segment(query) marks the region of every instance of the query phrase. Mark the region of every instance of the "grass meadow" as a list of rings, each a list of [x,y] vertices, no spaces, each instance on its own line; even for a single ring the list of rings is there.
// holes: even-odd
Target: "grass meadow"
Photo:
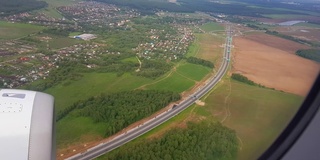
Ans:
[[[14,23],[8,22],[0,21],[0,40],[7,40],[21,38],[29,35],[40,31],[46,27],[30,24],[18,23]]]
[[[184,63],[177,68],[176,72],[182,75],[188,79],[196,81],[200,81],[208,74],[212,71],[210,68],[199,65],[187,63]]]
[[[84,100],[92,96],[97,95],[103,93],[111,93],[135,89],[143,84],[153,81],[146,78],[134,76],[130,74],[125,74],[119,77],[114,73],[84,73],[82,78],[76,81],[67,80],[58,85],[51,88],[44,92],[51,94],[55,97],[55,106],[57,112],[71,105],[75,102],[79,100]]]
[[[200,28],[205,31],[207,32],[218,31],[223,31],[224,29],[225,28],[218,23],[212,22],[209,23],[207,23],[201,26]]]
[[[85,42],[82,40],[72,38],[68,37],[57,37],[59,38],[54,38],[49,41],[48,43],[50,48],[57,49],[58,49],[71,46],[77,44]]]
[[[179,93],[189,89],[195,84],[195,81],[188,79],[182,75],[181,75],[176,72],[174,72],[166,78],[162,80],[152,84],[145,87],[146,89],[155,90],[167,90]]]
[[[205,100],[206,104],[204,107],[207,112],[215,119],[221,122],[228,127],[236,131],[240,142],[240,146],[239,150],[238,159],[244,160],[249,159],[257,159],[282,131],[296,112],[303,100],[302,97],[283,92],[249,85],[225,78]]]

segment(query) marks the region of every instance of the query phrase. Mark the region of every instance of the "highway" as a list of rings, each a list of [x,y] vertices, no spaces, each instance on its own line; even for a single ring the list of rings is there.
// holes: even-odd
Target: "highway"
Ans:
[[[197,100],[203,96],[211,90],[221,79],[227,71],[230,61],[230,57],[232,41],[231,27],[227,25],[226,31],[227,35],[224,50],[224,56],[222,64],[218,71],[216,75],[208,80],[207,79],[206,85],[198,90],[193,94],[174,107],[164,112],[143,124],[136,127],[116,137],[109,141],[104,143],[100,143],[100,144],[89,149],[85,152],[77,154],[66,159],[69,160],[82,160],[93,159],[110,151],[134,139],[156,127],[165,122],[171,118],[175,116],[193,104]]]

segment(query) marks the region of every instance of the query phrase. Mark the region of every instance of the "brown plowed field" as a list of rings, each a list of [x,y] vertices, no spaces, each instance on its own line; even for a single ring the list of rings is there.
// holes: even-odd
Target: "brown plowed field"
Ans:
[[[238,37],[234,38],[235,47],[233,51],[233,72],[242,74],[257,83],[264,85],[264,86],[303,96],[307,95],[312,84],[320,69],[320,64],[300,57],[294,54],[296,50],[309,47],[307,47],[297,43],[276,37],[264,34],[256,34],[254,35],[249,35],[242,37]]]

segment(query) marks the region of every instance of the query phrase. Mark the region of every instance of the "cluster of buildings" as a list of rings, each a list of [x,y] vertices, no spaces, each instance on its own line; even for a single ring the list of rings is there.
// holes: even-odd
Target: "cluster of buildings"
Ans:
[[[52,37],[45,35],[35,35],[31,37],[43,44],[26,43],[26,41],[16,40],[5,41],[0,43],[0,57],[11,56],[16,57],[0,62],[0,87],[13,88],[20,86],[26,83],[35,81],[41,79],[45,79],[53,68],[58,68],[58,65],[61,60],[69,60],[76,61],[90,69],[105,64],[102,57],[107,54],[123,54],[117,51],[109,51],[107,47],[111,44],[106,44],[101,41],[88,41],[96,38],[96,34],[83,34],[72,37],[85,40],[78,44],[55,50],[48,49],[48,41],[51,41]],[[120,8],[114,5],[102,3],[86,1],[87,2],[80,2],[70,6],[66,6],[57,8],[67,19],[57,19],[38,13],[35,14],[23,13],[5,17],[9,21],[24,21],[28,23],[35,23],[56,28],[72,27],[76,30],[81,29],[81,25],[86,24],[94,26],[123,27],[130,23],[132,26],[131,18],[141,16],[136,10],[127,8]],[[207,22],[208,19],[197,18],[184,14],[163,12],[158,15],[175,19],[168,24],[167,28],[152,27],[148,32],[144,33],[147,38],[142,42],[132,49],[137,56],[149,59],[177,60],[183,57],[194,38],[193,32],[191,27]],[[10,73],[5,73],[5,71],[10,71]]]
[[[26,12],[22,13],[21,13],[8,16],[3,18],[5,21],[14,22],[21,22],[33,24],[37,24],[39,25],[52,27],[61,28],[72,28],[76,29],[80,26],[75,25],[75,23],[73,22],[67,21],[64,17],[62,18],[54,18],[47,15],[43,13],[39,12],[32,13]]]
[[[80,63],[86,63],[87,68],[92,68],[97,64],[91,64],[90,60],[94,59],[101,60],[96,56],[99,54],[101,55],[102,52],[107,52],[103,49],[104,45],[102,44],[97,44],[88,42],[88,43],[79,44],[68,47],[62,48],[54,52],[54,54],[46,54],[39,52],[36,48],[31,52],[24,54],[20,54],[16,52],[10,52],[6,50],[1,50],[0,53],[3,55],[2,58],[6,56],[17,56],[18,58],[7,60],[0,62],[0,87],[11,88],[15,88],[29,82],[32,82],[41,79],[45,79],[49,74],[51,69],[59,67],[57,64],[62,60],[72,60],[77,61]],[[10,71],[10,73],[5,73],[5,71]]]
[[[57,8],[57,9],[67,17],[80,24],[84,24],[96,26],[100,27],[107,26],[115,27],[116,26],[123,26],[125,23],[130,22],[130,19],[136,17],[140,16],[140,13],[133,9],[122,9],[114,5],[96,2],[90,1],[86,2],[80,2],[76,4],[69,6],[65,6]]]
[[[151,29],[149,33],[150,35],[149,37],[151,42],[143,43],[140,44],[135,48],[134,49],[139,57],[143,57],[149,59],[153,58],[158,58],[168,60],[176,60],[183,56],[187,51],[187,49],[191,42],[193,41],[194,37],[193,33],[191,29],[191,28],[181,25],[176,24],[172,26],[177,29],[178,33],[174,35],[166,34],[164,38],[158,38],[161,36],[159,36],[164,30]]]

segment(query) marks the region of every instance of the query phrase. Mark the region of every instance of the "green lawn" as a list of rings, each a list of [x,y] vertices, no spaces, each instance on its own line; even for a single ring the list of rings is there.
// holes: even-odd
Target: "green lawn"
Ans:
[[[72,32],[68,35],[71,37],[76,36],[82,34],[82,32]]]
[[[6,40],[20,38],[24,37],[30,34],[36,33],[40,31],[46,27],[44,27],[36,25],[20,23],[13,23],[2,21],[0,21],[0,40]]]
[[[54,49],[58,49],[71,46],[77,44],[85,42],[82,40],[72,38],[68,37],[58,37],[60,38],[55,38],[50,40],[49,43],[49,47]]]
[[[210,68],[199,65],[187,63],[184,63],[177,68],[177,72],[182,75],[188,78],[193,80],[198,81],[202,80],[209,72],[210,74],[211,69]]]
[[[55,106],[57,112],[67,107],[75,102],[79,100],[84,100],[92,96],[97,95],[101,93],[110,93],[134,89],[144,84],[153,81],[146,78],[141,77],[133,76],[129,74],[125,74],[118,78],[115,73],[85,73],[81,79],[77,81],[66,81],[61,83],[61,84],[51,88],[44,92],[51,94],[55,97]],[[67,82],[72,82],[68,85],[63,85],[69,83]]]
[[[56,124],[56,130],[57,148],[60,148],[59,149],[68,147],[68,145],[77,143],[79,144],[87,142],[94,141],[98,139],[102,139],[106,128],[104,124],[102,123],[94,123],[92,119],[88,117],[81,117],[69,116],[69,115],[63,119]]]
[[[139,62],[137,58],[138,57],[131,57],[121,60],[123,62],[131,62],[139,64]]]
[[[238,159],[244,160],[251,159],[257,159],[267,147],[271,144],[284,128],[295,113],[299,107],[303,100],[303,98],[298,96],[278,91],[252,86],[225,78],[222,83],[217,87],[215,91],[211,93],[205,101],[206,103],[205,108],[213,117],[232,129],[236,130],[238,136],[241,141]]]
[[[195,84],[195,82],[175,72],[173,72],[169,77],[162,80],[157,83],[150,85],[149,84],[146,88],[148,89],[161,90],[166,90],[170,91],[177,92],[179,93],[189,89]]]
[[[192,44],[188,47],[188,50],[186,54],[186,57],[196,56],[198,52],[200,49],[199,41],[198,40],[197,35],[196,38]]]
[[[225,28],[218,23],[210,22],[211,23],[207,23],[201,26],[200,28],[207,32],[218,31],[223,31],[224,29]]]

